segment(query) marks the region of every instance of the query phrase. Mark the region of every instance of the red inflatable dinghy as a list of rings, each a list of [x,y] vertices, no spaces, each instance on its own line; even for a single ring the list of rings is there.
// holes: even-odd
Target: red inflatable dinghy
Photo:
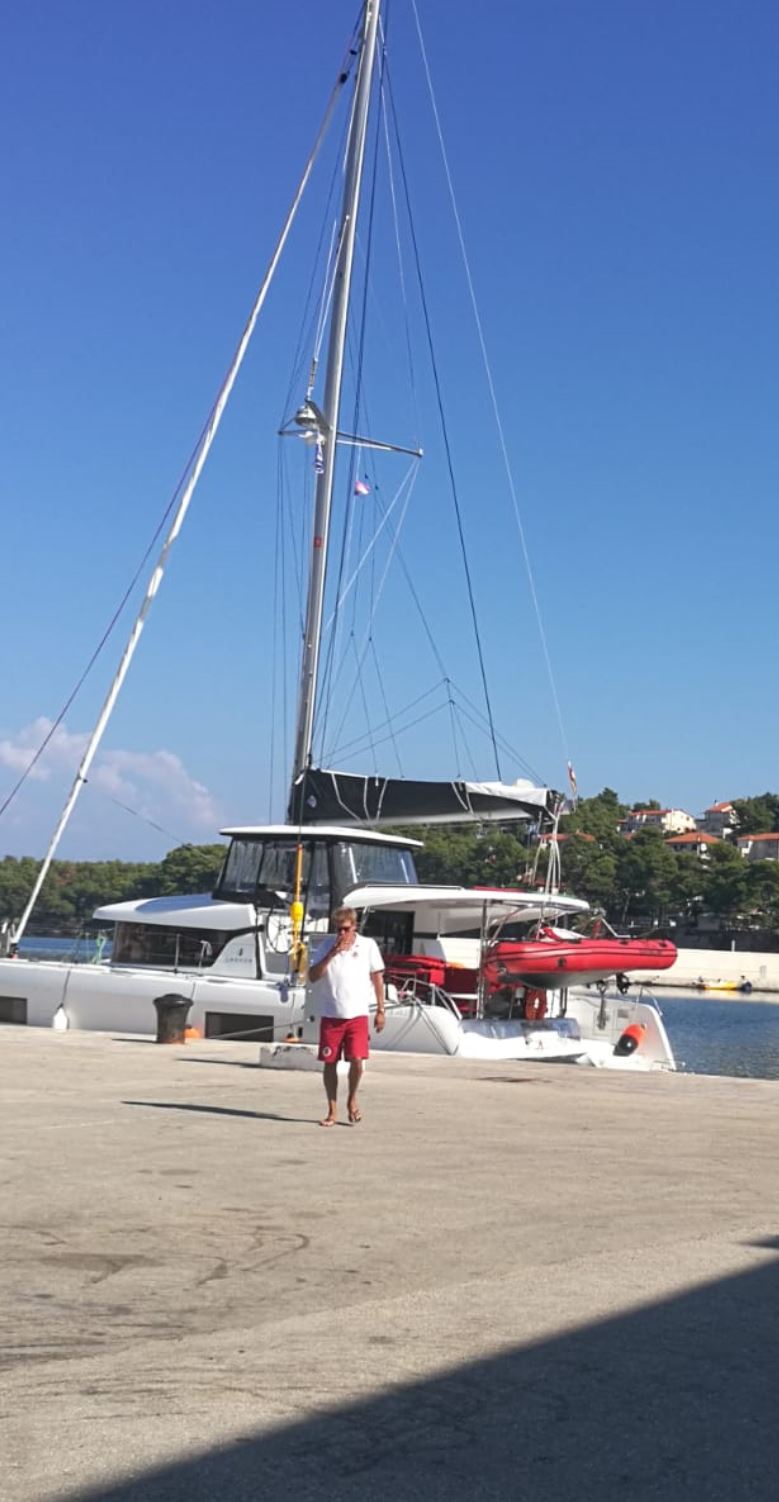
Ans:
[[[518,985],[553,989],[604,980],[613,975],[639,970],[659,971],[671,968],[677,957],[676,945],[666,940],[652,940],[607,936],[588,938],[568,934],[564,936],[553,929],[544,929],[536,939],[528,941],[500,941],[488,952],[484,964],[484,974],[490,989],[497,990],[507,986]]]

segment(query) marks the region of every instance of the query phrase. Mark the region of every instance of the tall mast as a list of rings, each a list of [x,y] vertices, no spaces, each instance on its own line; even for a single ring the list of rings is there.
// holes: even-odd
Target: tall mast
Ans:
[[[350,131],[338,241],[339,247],[321,415],[323,419],[320,448],[323,464],[317,478],[308,592],[302,655],[292,783],[310,763],[321,641],[325,584],[345,346],[356,233],[372,80],[376,53],[380,0],[365,0],[360,62]]]

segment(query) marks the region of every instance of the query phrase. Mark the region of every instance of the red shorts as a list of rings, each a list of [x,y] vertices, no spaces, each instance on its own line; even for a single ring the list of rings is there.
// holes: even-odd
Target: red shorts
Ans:
[[[336,1063],[341,1057],[348,1062],[368,1059],[369,1055],[369,1032],[368,1017],[364,1015],[346,1019],[324,1017],[320,1019],[319,1060],[328,1064]]]

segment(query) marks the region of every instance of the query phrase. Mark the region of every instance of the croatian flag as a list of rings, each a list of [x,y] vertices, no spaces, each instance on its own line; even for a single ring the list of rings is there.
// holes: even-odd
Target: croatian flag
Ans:
[[[372,487],[366,481],[359,479],[355,482],[354,489],[355,495],[364,496],[370,493]]]

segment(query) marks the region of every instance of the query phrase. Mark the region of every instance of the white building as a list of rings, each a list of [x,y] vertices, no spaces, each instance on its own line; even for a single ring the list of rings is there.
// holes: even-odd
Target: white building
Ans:
[[[691,815],[680,809],[641,809],[632,811],[619,823],[620,832],[624,834],[632,834],[645,827],[658,829],[665,834],[679,834],[696,830],[696,821]]]
[[[738,837],[737,846],[744,857],[750,860],[779,860],[779,833],[759,833]]]
[[[699,830],[669,837],[665,842],[671,849],[680,853],[691,853],[697,855],[699,859],[704,861],[708,860],[711,846],[721,843],[719,838]]]
[[[719,802],[707,808],[697,821],[697,826],[699,830],[719,838],[726,838],[732,835],[738,824],[738,816],[731,802]]]

